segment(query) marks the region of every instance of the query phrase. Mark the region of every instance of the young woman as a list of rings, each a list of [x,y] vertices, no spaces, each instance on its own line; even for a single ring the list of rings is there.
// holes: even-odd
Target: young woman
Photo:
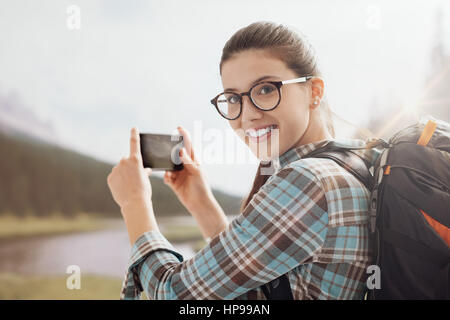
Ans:
[[[164,179],[198,223],[205,238],[212,240],[192,258],[186,261],[161,234],[154,217],[151,199],[151,186],[148,179],[151,169],[142,167],[137,128],[132,129],[129,157],[123,158],[108,176],[108,184],[115,200],[119,205],[128,229],[132,252],[120,299],[137,299],[144,289],[149,299],[265,299],[262,286],[286,273],[294,299],[362,299],[365,288],[366,269],[370,262],[368,227],[369,190],[357,179],[331,159],[305,158],[308,154],[332,141],[348,146],[361,146],[362,139],[336,139],[329,109],[324,98],[324,86],[310,45],[299,35],[282,25],[266,22],[257,22],[237,31],[225,45],[220,64],[220,70],[225,93],[216,96],[212,101],[219,113],[262,161],[270,160],[276,169],[272,175],[262,174],[263,162],[259,166],[251,192],[243,203],[241,213],[230,223],[213,195],[192,148],[188,133],[182,127],[178,128],[186,143],[180,154],[186,169],[176,172],[166,172]],[[358,154],[370,165],[375,161],[378,154],[374,148]],[[279,154],[268,158],[265,148],[272,150],[275,145]],[[276,132],[279,141],[273,140]]]

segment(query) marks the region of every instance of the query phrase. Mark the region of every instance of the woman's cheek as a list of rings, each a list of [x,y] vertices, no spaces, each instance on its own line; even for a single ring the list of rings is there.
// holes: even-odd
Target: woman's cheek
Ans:
[[[242,141],[246,142],[245,136],[245,132],[244,129],[239,126],[232,126],[232,128],[235,133]]]

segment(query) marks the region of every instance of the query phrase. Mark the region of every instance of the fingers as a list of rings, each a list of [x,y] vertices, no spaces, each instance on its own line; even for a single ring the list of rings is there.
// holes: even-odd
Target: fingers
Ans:
[[[184,148],[189,152],[190,156],[193,161],[196,161],[196,156],[195,158],[194,152],[192,146],[192,142],[189,134],[183,127],[179,126],[177,128],[180,133],[183,137],[184,144]]]
[[[140,138],[138,130],[135,126],[131,129],[130,146],[130,158],[134,156],[141,158],[140,142]]]
[[[166,171],[164,177],[164,183],[172,187],[174,187],[175,184],[177,180],[178,176],[178,172],[168,171]]]
[[[164,183],[168,184],[172,182],[172,176],[170,171],[166,171],[164,177]]]

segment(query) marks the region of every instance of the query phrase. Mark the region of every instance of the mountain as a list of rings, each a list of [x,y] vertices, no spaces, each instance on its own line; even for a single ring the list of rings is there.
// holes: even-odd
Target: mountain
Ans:
[[[0,213],[10,212],[19,215],[29,213],[38,216],[44,216],[54,212],[66,215],[73,215],[79,212],[85,212],[95,215],[115,217],[120,217],[120,209],[114,201],[108,188],[106,179],[111,170],[113,165],[74,151],[46,142],[39,138],[16,132],[6,134],[0,131],[0,151],[1,155],[0,170]],[[159,177],[151,176],[154,209],[157,216],[176,215],[184,215],[189,214],[172,191]],[[218,190],[212,191],[227,214],[235,214],[239,213],[240,198],[232,196]]]
[[[57,144],[58,143],[57,136],[51,122],[39,119],[33,111],[25,105],[18,94],[12,91],[7,94],[0,94],[0,132],[7,134],[14,134],[16,133],[29,135],[41,139],[41,140]]]

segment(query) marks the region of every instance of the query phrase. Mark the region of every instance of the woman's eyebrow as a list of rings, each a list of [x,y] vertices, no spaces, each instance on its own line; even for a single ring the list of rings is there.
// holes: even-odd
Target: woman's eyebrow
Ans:
[[[278,76],[270,75],[267,75],[263,76],[253,81],[250,86],[254,85],[256,83],[269,78],[275,78],[279,79],[279,77]],[[223,91],[237,91],[237,89],[235,88],[228,88]]]

